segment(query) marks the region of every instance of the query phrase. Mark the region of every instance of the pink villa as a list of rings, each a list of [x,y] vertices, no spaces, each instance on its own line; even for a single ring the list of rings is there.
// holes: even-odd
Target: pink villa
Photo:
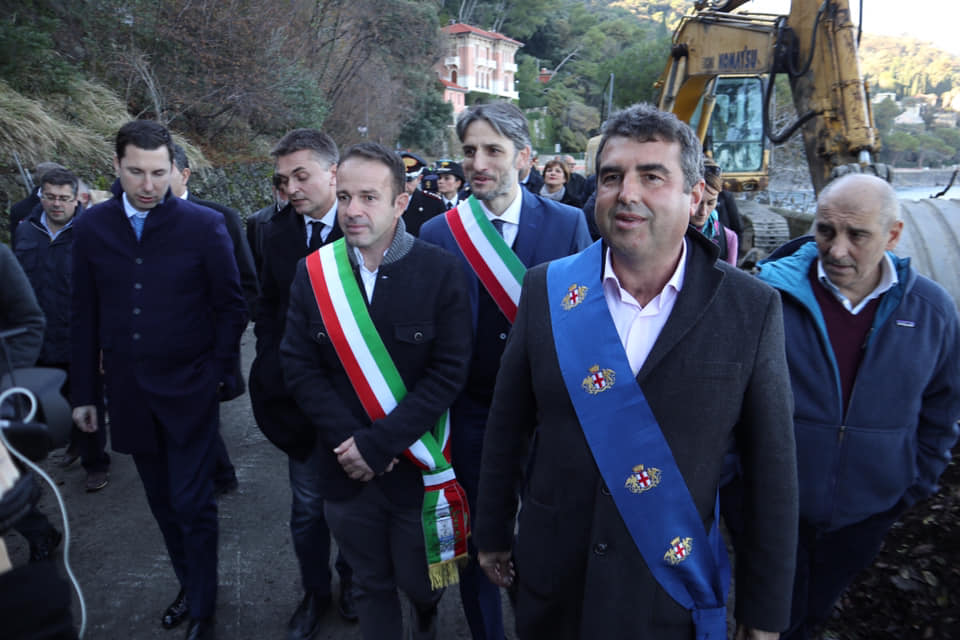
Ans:
[[[453,23],[441,29],[443,56],[435,68],[444,87],[444,101],[452,104],[455,116],[465,108],[465,95],[471,91],[482,92],[510,99],[518,99],[515,83],[517,68],[514,58],[515,53],[524,44],[501,34],[483,30],[463,23]]]

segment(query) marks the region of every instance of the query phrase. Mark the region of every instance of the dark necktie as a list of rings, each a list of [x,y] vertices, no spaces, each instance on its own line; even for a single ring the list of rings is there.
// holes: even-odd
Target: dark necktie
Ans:
[[[504,221],[500,219],[495,219],[491,221],[493,225],[501,237],[503,236],[503,231]]]
[[[309,244],[309,248],[311,252],[315,251],[321,247],[323,243],[322,236],[322,231],[325,225],[320,221],[313,221],[307,223],[313,226],[311,228],[312,230]]]

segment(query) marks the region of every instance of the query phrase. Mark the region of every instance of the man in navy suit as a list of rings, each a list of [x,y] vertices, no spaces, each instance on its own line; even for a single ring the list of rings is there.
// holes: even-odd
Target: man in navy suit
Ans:
[[[246,308],[232,246],[221,214],[174,197],[169,191],[174,147],[169,131],[154,121],[133,121],[121,127],[116,139],[114,166],[119,179],[113,186],[115,197],[78,217],[74,228],[71,379],[74,422],[84,431],[94,432],[101,422],[95,406],[103,385],[109,404],[113,450],[132,454],[151,509],[163,535],[181,590],[160,621],[169,629],[190,617],[186,639],[212,638],[217,582],[217,508],[213,492],[213,470],[219,421],[218,398],[237,383],[234,376],[240,336],[246,321]]]
[[[575,253],[591,244],[583,214],[580,210],[538,196],[520,187],[519,176],[521,169],[529,165],[531,150],[529,130],[523,113],[509,102],[475,105],[460,116],[456,126],[464,154],[463,170],[484,216],[498,229],[507,245],[526,268]],[[443,247],[458,256],[467,275],[474,325],[474,347],[468,382],[452,408],[452,460],[457,476],[467,493],[471,511],[475,510],[484,430],[500,360],[511,324],[477,274],[454,235],[448,214],[427,221],[421,229],[420,238]],[[499,588],[489,582],[476,563],[475,549],[471,548],[471,563],[461,573],[460,591],[466,616],[474,638],[504,638]],[[470,199],[463,206],[472,206]]]

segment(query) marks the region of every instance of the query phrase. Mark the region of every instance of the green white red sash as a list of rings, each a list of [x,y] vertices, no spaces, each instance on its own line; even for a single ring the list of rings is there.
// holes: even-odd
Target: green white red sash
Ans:
[[[407,393],[405,385],[368,312],[364,295],[355,278],[349,260],[345,241],[341,239],[323,247],[307,257],[306,264],[314,294],[327,332],[358,397],[371,420],[381,419],[391,412]],[[421,470],[425,488],[423,521],[429,571],[432,586],[436,589],[457,582],[459,578],[457,563],[466,560],[469,525],[469,510],[465,492],[456,479],[450,460],[450,430],[449,411],[445,411],[432,428],[403,453]]]
[[[444,215],[453,236],[461,251],[480,281],[509,321],[513,324],[517,311],[522,282],[526,268],[486,216],[474,195],[465,200]]]

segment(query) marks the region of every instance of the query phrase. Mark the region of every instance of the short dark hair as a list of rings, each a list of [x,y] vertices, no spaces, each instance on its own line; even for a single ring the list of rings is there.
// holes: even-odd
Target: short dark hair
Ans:
[[[405,167],[400,156],[390,149],[380,144],[371,142],[362,142],[349,147],[341,158],[341,164],[354,157],[360,158],[384,164],[390,171],[393,190],[392,198],[405,192]]]
[[[71,185],[74,196],[77,195],[79,187],[79,180],[76,175],[67,169],[55,168],[48,171],[42,175],[40,180],[41,190],[44,185],[58,186]]]
[[[178,144],[174,145],[173,161],[179,171],[189,167],[189,160],[184,148]]]
[[[115,150],[118,159],[123,159],[126,147],[131,144],[145,150],[153,150],[165,145],[168,150],[171,164],[174,158],[174,145],[171,135],[166,127],[157,122],[148,120],[135,120],[127,123],[120,128],[116,137]]]
[[[643,142],[659,141],[680,143],[680,162],[684,177],[684,192],[689,193],[694,185],[702,179],[704,174],[703,153],[699,139],[690,127],[671,113],[662,111],[649,104],[639,103],[615,113],[603,126],[602,137],[596,154],[596,166],[599,172],[601,155],[608,140],[613,137],[623,137]]]
[[[564,175],[564,183],[569,182],[570,178],[570,171],[564,159],[559,156],[556,156],[547,161],[543,167],[542,173],[545,174],[550,167],[555,166],[559,167]]]
[[[303,150],[308,150],[314,153],[318,160],[332,165],[339,163],[339,154],[337,146],[331,136],[319,130],[306,128],[292,130],[284,135],[269,153],[274,159]]]
[[[498,134],[508,138],[512,141],[517,152],[532,145],[526,116],[511,102],[500,101],[475,105],[462,112],[456,123],[456,131],[461,143],[464,139],[468,128],[474,121],[481,120],[486,121]]]

